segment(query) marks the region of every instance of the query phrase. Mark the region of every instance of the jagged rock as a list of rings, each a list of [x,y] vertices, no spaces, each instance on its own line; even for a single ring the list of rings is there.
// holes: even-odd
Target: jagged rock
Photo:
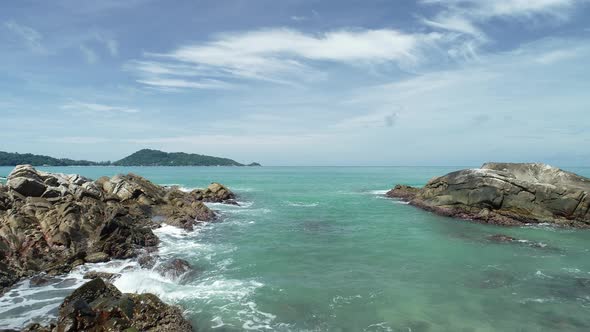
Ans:
[[[140,256],[139,256],[137,260],[138,264],[143,268],[150,269],[154,267],[157,261],[158,257],[159,256],[153,255],[145,254]]]
[[[10,173],[7,179],[7,185],[9,189],[13,190],[22,195],[28,197],[40,197],[45,191],[47,186],[44,184],[43,180],[32,166],[28,165],[19,165]]]
[[[93,253],[85,257],[86,262],[93,263],[105,262],[109,260],[110,259],[109,255],[103,252],[96,252],[98,253]]]
[[[221,203],[226,201],[235,199],[235,194],[226,187],[221,184],[214,182],[209,185],[206,189],[197,189],[192,191],[191,194],[195,196],[198,200],[206,202],[214,202]]]
[[[156,266],[155,270],[160,274],[171,279],[177,279],[183,275],[192,271],[193,271],[192,267],[188,261],[182,259],[174,258],[163,262],[157,266]]]
[[[64,273],[85,262],[100,262],[112,259],[135,257],[140,249],[155,248],[159,241],[151,229],[158,225],[151,218],[159,215],[164,222],[190,230],[196,223],[215,219],[215,214],[194,195],[177,190],[158,186],[144,178],[133,174],[115,176],[111,178],[104,177],[94,181],[81,176],[42,172],[29,165],[20,165],[11,172],[7,186],[0,185],[0,292],[21,279],[43,272],[52,275]],[[222,198],[227,196],[226,189],[216,187],[216,191]]]
[[[109,282],[113,281],[122,275],[116,273],[102,272],[95,271],[91,271],[86,273],[85,273],[83,277],[85,279],[93,279],[100,278],[104,280],[105,281],[109,281]]]
[[[390,197],[403,199],[406,200],[410,200],[416,197],[420,190],[417,188],[405,185],[396,185],[393,189],[386,193],[386,195]]]
[[[518,225],[524,223],[549,223],[580,227],[590,227],[590,179],[543,164],[487,163],[478,169],[468,169],[450,173],[444,176],[433,178],[421,189],[404,186],[396,186],[387,196],[408,200],[411,204],[442,215],[476,220],[488,223],[507,225]]]
[[[124,294],[112,285],[104,281],[100,278],[96,278],[83,285],[66,298],[59,308],[59,316],[56,324],[45,327],[35,324],[29,327],[25,331],[69,332],[80,331],[138,331],[167,332],[171,331],[186,332],[193,331],[190,323],[182,317],[181,311],[177,308],[164,303],[152,294]]]

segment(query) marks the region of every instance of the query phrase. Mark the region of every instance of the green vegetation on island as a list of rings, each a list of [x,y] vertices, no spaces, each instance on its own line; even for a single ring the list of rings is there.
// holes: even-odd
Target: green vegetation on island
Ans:
[[[45,166],[43,165],[52,166],[89,166],[110,165],[110,162],[95,162],[84,160],[74,160],[65,158],[61,159],[51,157],[42,155],[38,155],[27,153],[24,154],[4,152],[0,151],[0,166],[15,166],[21,164],[29,164],[35,166]]]
[[[169,153],[157,150],[143,149],[136,152],[127,157],[113,163],[114,165],[121,166],[246,166],[231,159],[195,154],[191,154],[179,152],[173,153]]]
[[[104,162],[96,162],[84,160],[60,159],[42,155],[13,153],[5,152],[0,152],[0,166],[14,166],[22,164],[29,164],[35,166],[108,166],[112,165],[117,166],[262,166],[257,163],[253,163],[246,165],[230,159],[197,154],[191,154],[179,152],[169,153],[157,150],[147,149],[142,149],[120,160],[113,162],[108,161]]]

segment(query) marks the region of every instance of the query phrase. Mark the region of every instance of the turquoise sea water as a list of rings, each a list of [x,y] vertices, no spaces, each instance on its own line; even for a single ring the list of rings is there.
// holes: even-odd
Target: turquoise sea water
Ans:
[[[208,224],[190,234],[168,226],[158,230],[161,241],[160,254],[165,257],[179,257],[187,260],[200,272],[180,280],[172,280],[135,267],[133,262],[116,262],[92,267],[116,272],[131,265],[114,284],[125,292],[153,292],[169,303],[180,304],[199,331],[570,331],[590,331],[590,288],[589,231],[534,226],[507,228],[483,225],[441,217],[383,197],[383,193],[397,183],[423,186],[431,176],[441,175],[462,167],[360,167],[164,168],[69,167],[42,169],[67,173],[77,173],[94,178],[133,171],[159,184],[176,184],[186,188],[203,187],[213,181],[224,183],[237,193],[242,206],[210,205],[220,213],[222,222]],[[51,316],[64,296],[80,283],[79,274],[75,272],[50,287],[32,288],[25,282],[0,300],[0,329]],[[487,238],[495,234],[505,234],[529,241],[516,244],[496,244]],[[590,168],[572,168],[578,174],[590,176]],[[6,176],[11,168],[0,168],[0,176]]]

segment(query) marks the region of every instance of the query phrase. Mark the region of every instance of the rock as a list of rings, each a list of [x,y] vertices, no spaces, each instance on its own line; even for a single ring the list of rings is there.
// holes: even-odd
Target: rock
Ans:
[[[513,237],[501,234],[496,234],[488,237],[489,240],[493,242],[504,243],[511,243],[516,242],[519,240]]]
[[[456,171],[440,177],[433,178],[421,189],[404,186],[398,186],[389,192],[388,196],[409,201],[413,205],[443,215],[502,225],[521,225],[525,223],[549,223],[560,225],[579,227],[590,227],[590,179],[543,164],[487,163],[480,168]]]
[[[154,255],[145,254],[138,257],[137,261],[141,268],[150,269],[154,267],[157,261],[158,257]]]
[[[156,266],[155,270],[160,274],[165,277],[175,280],[189,272],[193,271],[192,267],[188,261],[182,259],[174,258],[175,259],[170,259]]]
[[[196,195],[156,185],[142,177],[133,174],[104,177],[94,181],[81,176],[42,172],[29,165],[16,166],[10,174],[8,185],[0,185],[0,294],[7,287],[24,278],[43,272],[49,275],[62,274],[85,262],[97,262],[134,257],[145,249],[156,248],[158,241],[152,229],[162,222],[189,229],[200,222],[215,220],[217,216]],[[223,199],[231,196],[225,187],[217,185],[211,188],[210,194]],[[162,221],[156,222],[151,220],[157,215]]]
[[[59,316],[56,324],[47,327],[43,327],[37,324],[28,328],[27,331],[67,332],[80,331],[141,331],[164,332],[174,331],[183,332],[191,332],[192,328],[189,322],[183,318],[181,311],[177,308],[164,303],[152,294],[123,294],[111,284],[105,282],[100,277],[88,282],[77,289],[63,301],[59,309]]]
[[[386,196],[394,198],[398,198],[406,200],[409,200],[414,199],[419,192],[419,190],[420,189],[405,185],[396,185],[394,188],[386,193]]]
[[[40,197],[45,191],[47,187],[44,183],[43,180],[31,165],[21,165],[16,167],[9,175],[7,179],[7,184],[8,188],[26,197]]]
[[[109,260],[110,259],[109,255],[103,252],[97,252],[99,253],[94,253],[87,256],[86,255],[85,261],[89,263],[94,263],[105,262]]]
[[[235,194],[226,187],[221,184],[214,182],[209,185],[206,189],[197,189],[191,192],[198,200],[206,202],[210,202],[223,203],[227,201],[235,199]]]
[[[84,274],[83,279],[93,279],[100,278],[104,280],[104,281],[108,281],[111,282],[120,277],[121,275],[116,273],[102,272],[95,271],[91,271]]]

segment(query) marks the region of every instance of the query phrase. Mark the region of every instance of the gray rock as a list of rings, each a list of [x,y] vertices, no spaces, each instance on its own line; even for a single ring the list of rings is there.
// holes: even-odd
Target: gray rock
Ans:
[[[102,272],[94,271],[90,271],[86,273],[85,273],[83,277],[85,279],[93,279],[100,278],[104,280],[104,281],[108,281],[111,282],[120,277],[122,275],[115,273]]]
[[[86,255],[85,261],[90,263],[94,263],[105,262],[109,260],[110,259],[109,255],[103,252],[96,252],[98,253],[93,253],[87,256]]]
[[[51,276],[65,273],[85,262],[102,262],[112,259],[124,259],[134,257],[157,246],[158,239],[151,229],[156,225],[151,218],[160,215],[162,222],[190,229],[200,221],[215,219],[215,215],[205,204],[192,194],[156,185],[144,178],[133,174],[105,177],[92,181],[81,176],[42,172],[29,165],[16,166],[9,176],[9,186],[0,185],[0,293],[7,287],[22,279],[43,272]]]
[[[13,190],[26,197],[40,197],[44,193],[46,189],[46,185],[42,182],[34,179],[23,177],[13,177],[8,180],[7,184],[9,188]]]
[[[433,178],[421,189],[404,186],[398,186],[388,193],[388,196],[409,201],[414,205],[442,215],[471,219],[493,224],[514,225],[525,223],[549,223],[580,227],[590,227],[590,179],[540,163],[486,163],[481,168],[460,170],[440,177]]]

